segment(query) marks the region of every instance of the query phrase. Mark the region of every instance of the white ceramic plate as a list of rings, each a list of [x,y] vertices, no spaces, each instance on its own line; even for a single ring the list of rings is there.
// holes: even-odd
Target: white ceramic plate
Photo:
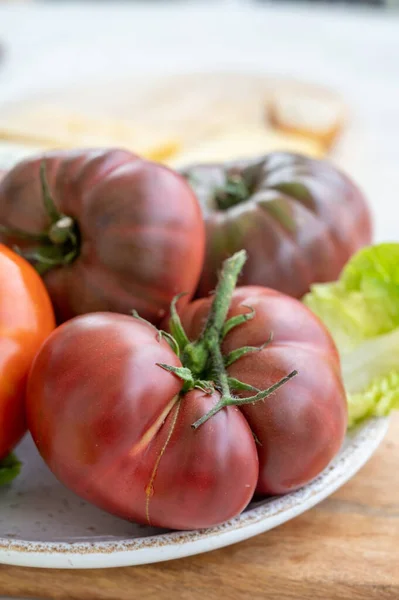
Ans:
[[[348,436],[340,453],[329,467],[313,482],[297,492],[278,498],[272,498],[251,504],[243,514],[219,526],[208,529],[189,532],[169,532],[129,523],[111,516],[81,500],[57,481],[44,464],[36,450],[29,435],[16,451],[24,464],[22,475],[9,487],[0,489],[0,563],[35,567],[58,568],[101,568],[144,564],[184,557],[227,546],[271,529],[297,516],[320,502],[350,479],[367,461],[383,439],[388,427],[388,419],[373,419],[364,424]]]

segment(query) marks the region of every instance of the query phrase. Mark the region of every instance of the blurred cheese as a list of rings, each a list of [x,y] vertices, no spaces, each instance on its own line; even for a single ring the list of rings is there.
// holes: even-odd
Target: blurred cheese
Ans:
[[[281,86],[277,86],[271,95],[267,106],[268,118],[271,124],[283,132],[300,135],[316,141],[321,144],[327,149],[332,146],[343,127],[346,116],[346,107],[341,98],[335,92],[320,86],[292,82]]]
[[[142,156],[155,160],[164,160],[180,149],[179,141],[159,132],[154,128],[145,128],[127,121],[104,117],[93,117],[71,112],[57,107],[41,107],[26,112],[15,112],[8,116],[0,116],[0,140],[12,141],[39,146],[45,149],[50,149],[82,147],[120,147],[128,149]]]
[[[258,127],[244,127],[236,128],[232,127],[231,130],[183,151],[166,162],[172,166],[179,167],[195,163],[208,162],[218,162],[250,158],[275,151],[285,151],[303,154],[317,158],[322,158],[325,154],[324,148],[317,141],[290,134],[284,134],[274,130]]]

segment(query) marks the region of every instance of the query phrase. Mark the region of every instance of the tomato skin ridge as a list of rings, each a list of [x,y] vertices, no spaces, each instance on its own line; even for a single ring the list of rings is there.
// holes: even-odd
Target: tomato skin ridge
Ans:
[[[149,526],[151,526],[150,513],[150,500],[154,493],[154,483],[159,466],[162,458],[166,450],[174,431],[176,425],[180,410],[181,402],[178,402],[177,406],[167,438],[155,462],[153,470],[151,474],[150,480],[145,490],[146,496],[146,518]]]

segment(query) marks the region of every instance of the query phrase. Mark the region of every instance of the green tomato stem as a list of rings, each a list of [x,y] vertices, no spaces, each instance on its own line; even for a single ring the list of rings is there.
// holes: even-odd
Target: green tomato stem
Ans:
[[[225,261],[216,288],[214,298],[209,315],[203,331],[199,339],[199,343],[204,340],[220,340],[230,306],[233,293],[237,283],[238,278],[247,259],[247,254],[245,250],[241,250]]]
[[[78,257],[80,250],[80,244],[78,226],[73,218],[62,213],[58,210],[51,194],[46,175],[46,165],[44,159],[40,165],[40,181],[44,208],[49,220],[49,227],[40,233],[26,232],[17,228],[0,226],[0,232],[9,237],[36,243],[33,247],[26,249],[15,248],[18,253],[31,262],[41,275],[54,268],[72,263]]]
[[[72,234],[74,236],[75,224],[72,218],[68,216],[62,216],[59,220],[52,224],[49,229],[47,234],[49,239],[53,244],[57,245],[61,245],[67,242],[71,237]]]
[[[30,232],[26,232],[17,228],[9,227],[3,226],[5,225],[0,225],[0,234],[3,234],[9,237],[17,238],[23,240],[42,243],[47,241],[47,235],[44,233],[40,233],[38,234]]]
[[[221,390],[222,394],[222,400],[231,396],[231,394],[228,376],[224,363],[224,358],[222,354],[221,349],[219,344],[212,344],[210,347],[211,359],[212,367],[215,374],[217,380],[216,382]]]
[[[254,403],[265,399],[296,375],[298,371],[293,371],[272,386],[264,390],[259,390],[250,385],[228,376],[226,368],[249,353],[262,351],[272,340],[272,333],[266,342],[259,347],[247,346],[237,349],[223,357],[221,346],[224,338],[232,329],[245,323],[254,317],[255,311],[249,307],[249,312],[227,319],[232,297],[239,275],[246,260],[246,252],[242,250],[225,261],[219,279],[209,314],[202,332],[196,341],[190,341],[186,333],[176,310],[176,304],[179,297],[175,297],[171,305],[170,327],[172,338],[180,350],[180,357],[183,367],[177,367],[161,364],[159,366],[179,377],[183,381],[182,389],[183,393],[195,388],[203,390],[207,393],[211,393],[215,388],[221,392],[221,399],[205,414],[192,425],[192,429],[197,429],[222,409],[229,406],[238,406]],[[239,392],[255,392],[252,396],[245,398],[234,397],[231,390]]]
[[[227,334],[234,328],[254,318],[255,314],[255,310],[251,307],[244,307],[249,309],[250,312],[238,315],[235,316],[225,322],[222,331],[222,338],[226,337]]]
[[[234,173],[227,176],[224,187],[217,189],[214,196],[214,200],[219,210],[223,211],[228,209],[247,200],[250,196],[250,190],[243,176],[237,173]]]
[[[235,362],[239,359],[248,354],[260,352],[262,350],[271,343],[273,337],[271,333],[269,337],[265,343],[260,346],[245,346],[231,351],[228,355],[224,357],[224,361],[225,367],[231,366]]]
[[[197,341],[185,343],[185,340],[188,339],[174,310],[174,306],[171,307],[171,328],[176,338],[185,344],[182,354],[182,363],[191,370],[195,379],[203,379],[205,374],[209,369],[209,363],[214,357],[214,348],[220,346],[223,335],[223,331],[232,296],[237,282],[238,277],[246,260],[246,251],[242,250],[225,261],[219,278],[210,312],[201,335]],[[212,372],[218,372],[216,365],[212,365]]]
[[[265,390],[260,391],[258,394],[247,398],[235,398],[223,395],[219,402],[207,413],[195,422],[192,426],[193,429],[197,429],[222,409],[229,406],[242,406],[248,404],[253,404],[257,402],[262,401],[275,392],[282,386],[298,374],[296,370],[293,371]]]
[[[180,318],[177,312],[176,307],[178,300],[187,293],[181,293],[174,297],[171,303],[170,312],[170,316],[169,325],[171,333],[178,345],[181,352],[191,343],[187,336],[182,325]]]
[[[40,181],[41,185],[43,202],[45,207],[46,212],[50,220],[51,224],[53,224],[62,219],[64,215],[60,212],[56,206],[52,197],[48,183],[46,172],[46,164],[44,160],[40,163]]]

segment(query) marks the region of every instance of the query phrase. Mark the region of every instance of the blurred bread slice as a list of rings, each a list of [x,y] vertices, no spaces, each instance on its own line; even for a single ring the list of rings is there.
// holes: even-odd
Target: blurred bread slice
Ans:
[[[218,162],[250,158],[275,151],[283,151],[299,153],[316,158],[321,158],[325,156],[325,149],[317,140],[309,139],[296,135],[283,133],[270,129],[252,126],[248,127],[243,126],[239,128],[233,128],[229,131],[213,137],[213,138],[186,149],[169,160],[168,164],[174,167],[179,167],[195,163]]]
[[[346,106],[339,95],[330,89],[321,86],[292,82],[278,86],[270,95],[267,105],[267,117],[271,125],[282,132],[300,135],[317,142],[327,150],[333,145],[343,128],[347,114]]]
[[[0,140],[40,146],[44,149],[53,149],[83,147],[120,147],[128,149],[140,155],[153,160],[164,160],[179,150],[181,144],[178,140],[159,132],[154,128],[145,128],[129,121],[97,116],[95,117],[73,112],[54,106],[41,106],[28,111],[13,112],[12,114],[0,117]]]
[[[181,139],[184,146],[191,146],[228,131],[237,123],[242,124],[264,126],[264,99],[270,84],[269,79],[262,76],[255,76],[251,74],[217,73],[197,73],[166,77],[140,96],[134,105],[135,113],[140,115],[140,122],[146,123],[148,127],[154,126],[164,131],[172,132]]]

